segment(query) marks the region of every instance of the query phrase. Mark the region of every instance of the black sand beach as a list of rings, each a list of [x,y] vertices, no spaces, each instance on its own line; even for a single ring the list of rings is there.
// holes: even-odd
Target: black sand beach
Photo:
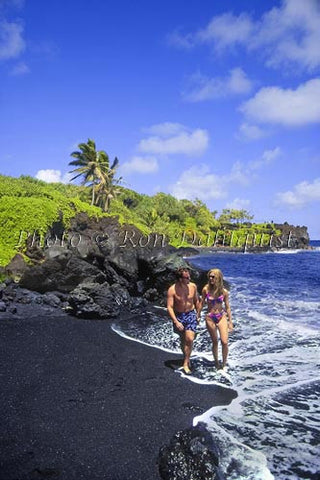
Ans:
[[[229,403],[236,394],[229,390],[213,386],[197,385],[185,379],[166,366],[170,360],[178,360],[177,356],[122,338],[112,331],[108,321],[90,320],[80,320],[61,313],[37,313],[26,305],[15,315],[0,314],[1,368],[0,402],[1,418],[0,480],[28,480],[48,478],[66,480],[148,480],[159,479],[157,460],[159,448],[168,443],[176,432],[191,426],[193,417],[215,405]]]

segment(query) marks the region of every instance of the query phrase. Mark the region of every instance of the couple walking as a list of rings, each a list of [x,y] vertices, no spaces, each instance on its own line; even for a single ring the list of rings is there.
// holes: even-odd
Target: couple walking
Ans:
[[[206,325],[212,340],[212,348],[214,360],[216,368],[221,368],[218,357],[218,331],[222,347],[222,368],[226,367],[228,352],[228,333],[233,330],[232,316],[229,301],[229,294],[223,285],[223,273],[218,269],[210,269],[207,275],[208,279],[208,283],[203,287],[201,299],[199,297],[196,285],[190,281],[190,273],[187,268],[181,267],[176,273],[177,278],[175,284],[171,285],[167,293],[167,309],[170,317],[173,323],[173,329],[180,337],[182,350],[184,355],[183,366],[183,372],[190,375],[190,359],[197,326],[200,321],[200,315],[203,307],[206,303],[208,310],[206,317]]]

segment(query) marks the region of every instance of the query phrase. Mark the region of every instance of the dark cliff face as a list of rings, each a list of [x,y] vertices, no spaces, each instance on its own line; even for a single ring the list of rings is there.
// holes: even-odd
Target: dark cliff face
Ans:
[[[279,248],[295,248],[299,249],[308,248],[310,240],[307,228],[308,227],[302,226],[303,227],[290,225],[287,223],[282,224],[274,224],[275,228],[280,230],[281,234],[280,239],[278,243]]]
[[[44,252],[33,248],[31,255],[38,260],[42,256],[42,261],[33,266],[24,269],[19,283],[21,287],[38,292],[61,292],[67,295],[71,314],[87,318],[109,318],[119,315],[124,307],[128,310],[152,302],[162,305],[166,305],[166,291],[175,280],[175,271],[182,266],[190,268],[193,280],[203,282],[203,273],[191,267],[183,257],[184,250],[179,250],[165,244],[162,237],[157,234],[144,235],[133,225],[120,225],[116,218],[108,217],[97,220],[88,218],[87,214],[79,214],[72,222],[67,234],[59,237],[53,228]]]
[[[198,249],[177,249],[166,244],[165,240],[161,235],[155,234],[145,235],[132,225],[120,225],[116,217],[107,217],[99,219],[92,219],[82,212],[74,218],[68,231],[64,232],[59,224],[53,224],[44,247],[35,243],[29,244],[27,254],[34,264],[30,266],[25,263],[22,257],[18,255],[5,269],[5,273],[16,280],[20,278],[20,287],[44,294],[48,292],[59,292],[66,296],[72,314],[88,318],[108,318],[117,316],[123,307],[129,311],[137,306],[151,302],[164,306],[166,302],[166,291],[175,280],[175,272],[179,267],[184,266],[190,269],[192,281],[196,283],[200,292],[207,280],[205,272],[191,266],[183,256],[198,254]],[[267,249],[290,248],[308,248],[309,238],[306,227],[295,227],[284,223],[284,225],[272,225],[282,232],[281,236],[274,237],[274,243]],[[255,247],[257,252],[262,251],[261,247]]]

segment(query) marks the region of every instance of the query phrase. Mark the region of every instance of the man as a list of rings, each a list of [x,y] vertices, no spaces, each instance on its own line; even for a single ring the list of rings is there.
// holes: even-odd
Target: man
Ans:
[[[190,281],[190,273],[187,268],[181,267],[176,273],[177,281],[168,289],[167,296],[167,309],[173,324],[174,332],[180,335],[181,347],[184,355],[183,364],[183,372],[188,375],[191,374],[190,365],[190,360],[195,334],[200,318],[196,312],[199,302],[199,298],[196,285]]]

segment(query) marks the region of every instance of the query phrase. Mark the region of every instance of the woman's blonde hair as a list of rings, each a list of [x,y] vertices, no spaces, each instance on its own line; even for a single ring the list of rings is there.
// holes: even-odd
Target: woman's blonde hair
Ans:
[[[208,292],[212,293],[214,298],[224,294],[224,288],[223,275],[220,269],[214,268],[215,269],[210,269],[207,274],[208,279],[207,290]],[[209,279],[210,275],[214,275],[216,279],[214,286],[210,285]]]

